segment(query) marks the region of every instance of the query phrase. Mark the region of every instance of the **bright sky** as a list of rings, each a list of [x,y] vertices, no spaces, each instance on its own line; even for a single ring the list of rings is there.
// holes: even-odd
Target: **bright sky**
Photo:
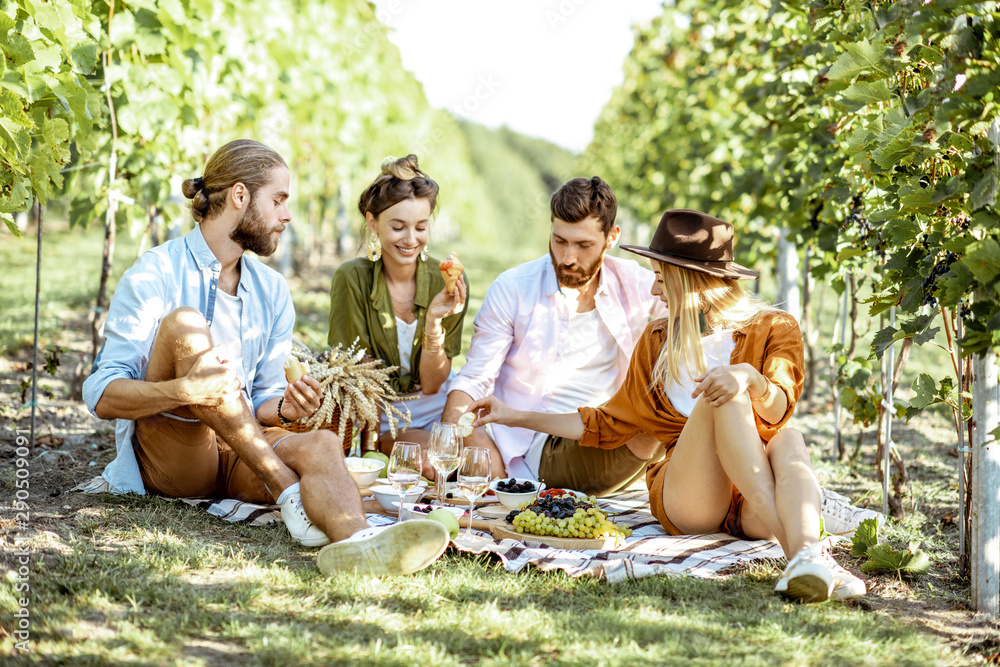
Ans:
[[[622,82],[622,65],[633,44],[632,24],[645,23],[660,13],[662,0],[409,0],[374,0],[379,18],[392,29],[389,37],[400,50],[404,66],[421,81],[431,104],[490,127],[506,126],[528,135],[544,138],[578,152],[590,143],[595,121],[614,88]]]

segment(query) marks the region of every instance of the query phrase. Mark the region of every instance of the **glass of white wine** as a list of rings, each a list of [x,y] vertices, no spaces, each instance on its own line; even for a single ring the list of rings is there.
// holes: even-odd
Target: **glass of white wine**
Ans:
[[[491,475],[491,466],[489,450],[483,448],[467,447],[462,452],[458,469],[458,485],[463,494],[469,501],[469,523],[465,538],[470,538],[475,501],[487,489]]]
[[[462,439],[459,433],[460,429],[455,424],[441,423],[435,423],[432,427],[430,438],[428,444],[428,455],[430,463],[437,473],[437,501],[439,505],[444,505],[445,486],[449,475],[458,468],[462,445]]]
[[[394,445],[389,458],[387,477],[388,481],[400,497],[399,513],[401,518],[401,511],[404,497],[419,485],[422,466],[422,457],[420,445],[416,443],[397,441]]]

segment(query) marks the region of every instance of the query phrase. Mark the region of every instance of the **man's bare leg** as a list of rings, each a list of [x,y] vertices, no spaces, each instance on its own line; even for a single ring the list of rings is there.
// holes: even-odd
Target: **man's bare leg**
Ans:
[[[179,416],[198,419],[220,434],[249,468],[260,477],[275,498],[286,488],[299,481],[299,476],[274,453],[263,436],[260,426],[243,400],[237,397],[215,406],[186,406],[173,411]],[[202,354],[213,347],[208,324],[203,315],[193,308],[179,308],[166,316],[162,321],[151,351],[146,376],[147,381],[158,382],[184,377]]]
[[[359,493],[343,462],[343,448],[341,440],[331,432],[322,430],[314,432],[292,435],[280,441],[274,451],[301,478],[300,489],[303,506],[315,525],[335,543],[367,527]]]

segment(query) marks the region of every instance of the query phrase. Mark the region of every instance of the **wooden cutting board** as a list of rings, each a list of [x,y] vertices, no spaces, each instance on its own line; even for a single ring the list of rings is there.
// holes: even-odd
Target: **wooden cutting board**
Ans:
[[[616,548],[619,544],[619,538],[614,537],[604,538],[568,538],[537,535],[526,533],[518,533],[513,526],[505,521],[499,521],[490,523],[490,531],[495,539],[511,539],[524,542],[536,542],[553,548],[571,550],[608,550]]]

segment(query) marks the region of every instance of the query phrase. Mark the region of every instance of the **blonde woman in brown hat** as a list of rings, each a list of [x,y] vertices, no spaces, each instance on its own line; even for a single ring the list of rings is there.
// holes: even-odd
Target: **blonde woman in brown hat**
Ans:
[[[866,593],[865,583],[837,564],[820,541],[820,491],[801,432],[786,427],[803,387],[803,344],[798,324],[792,316],[758,301],[738,283],[758,274],[732,261],[733,227],[717,218],[692,210],[669,210],[663,215],[649,247],[623,246],[626,250],[648,257],[657,276],[651,292],[667,304],[669,316],[648,325],[635,349],[624,385],[604,406],[561,415],[512,410],[491,396],[472,404],[469,411],[480,411],[475,426],[496,422],[580,440],[580,445],[615,449],[640,433],[649,433],[665,443],[666,457],[647,471],[651,510],[668,533],[679,535],[724,532],[743,538],[776,540],[790,560],[774,590],[805,602],[855,597]]]

